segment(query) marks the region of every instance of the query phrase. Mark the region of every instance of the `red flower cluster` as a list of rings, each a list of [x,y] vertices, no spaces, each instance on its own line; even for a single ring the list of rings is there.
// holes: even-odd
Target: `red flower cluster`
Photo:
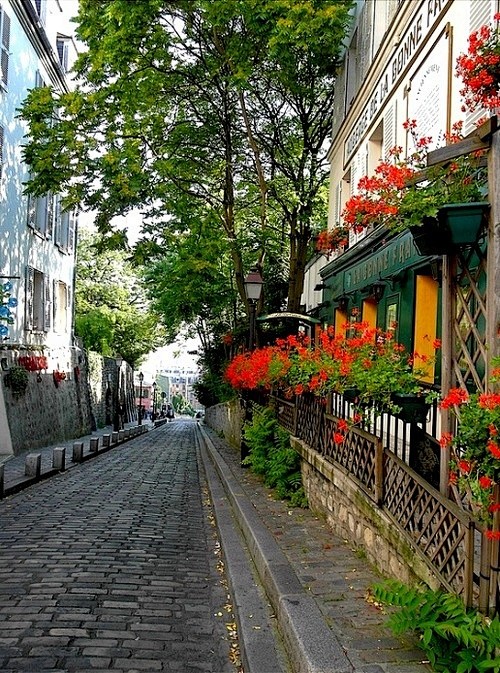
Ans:
[[[28,371],[40,371],[47,368],[48,364],[46,356],[19,356],[18,359],[18,365],[24,368]]]
[[[358,388],[361,401],[377,400],[380,406],[390,407],[392,392],[420,392],[419,380],[427,375],[429,360],[416,354],[409,356],[402,345],[394,342],[393,331],[384,332],[370,327],[366,322],[344,325],[346,332],[336,334],[332,328],[320,332],[313,347],[307,338],[293,336],[277,340],[275,345],[239,355],[230,362],[224,378],[236,389],[269,388],[276,384],[289,396],[310,392],[321,397],[332,391],[342,393],[348,388]],[[415,367],[414,361],[419,358],[422,363]]]
[[[316,245],[316,250],[321,253],[328,255],[333,252],[336,252],[344,248],[348,243],[348,228],[344,226],[339,225],[330,230],[325,230],[321,231],[317,238]]]
[[[273,346],[239,354],[230,362],[225,372],[225,379],[232,387],[238,390],[262,388],[269,389],[275,381],[285,374],[287,366],[286,357],[282,356],[280,350]]]
[[[474,154],[459,157],[456,161],[446,164],[427,167],[427,154],[433,138],[417,135],[416,120],[408,120],[402,125],[411,137],[414,150],[407,156],[403,157],[403,149],[399,146],[394,146],[390,152],[391,160],[380,162],[372,176],[363,176],[356,186],[356,192],[347,200],[341,214],[343,222],[357,234],[370,226],[382,224],[392,231],[398,232],[406,230],[410,226],[420,226],[426,218],[436,217],[440,208],[448,203],[472,202],[482,200],[482,189],[485,178],[482,172],[478,171],[479,157]],[[453,124],[453,131],[442,138],[448,143],[462,140],[461,123]]]
[[[376,169],[374,176],[363,176],[359,181],[357,186],[358,192],[347,201],[342,212],[343,221],[357,233],[363,230],[372,224],[384,223],[385,221],[398,215],[401,192],[405,187],[408,181],[415,173],[415,169],[404,162],[394,163],[380,162]],[[392,151],[393,156],[399,157],[400,147],[395,147]]]
[[[469,107],[470,111],[480,107],[492,110],[500,106],[500,38],[498,24],[494,27],[490,25],[483,25],[479,30],[472,32],[468,39],[468,50],[466,54],[462,54],[457,58],[456,71],[458,76],[462,78],[464,86],[460,92],[465,101],[464,110]],[[500,14],[495,14],[494,19],[496,23],[500,20]]]
[[[459,493],[467,502],[472,511],[485,526],[487,535],[494,538],[498,533],[491,530],[493,520],[492,515],[500,505],[494,499],[495,487],[500,481],[500,394],[491,392],[470,394],[463,388],[453,388],[441,401],[440,408],[452,410],[457,422],[457,430],[455,436],[444,432],[440,441],[441,447],[451,447],[450,483],[458,488]]]

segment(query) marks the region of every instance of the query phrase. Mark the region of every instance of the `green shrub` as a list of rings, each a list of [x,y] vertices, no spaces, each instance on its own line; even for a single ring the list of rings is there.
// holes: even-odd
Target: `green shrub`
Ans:
[[[388,624],[396,635],[406,632],[412,632],[419,637],[420,643],[435,671],[442,673],[500,673],[500,622],[498,616],[493,619],[489,619],[475,610],[466,609],[461,599],[456,595],[420,586],[411,588],[396,580],[388,580],[374,587],[374,597],[382,603],[394,606],[399,609],[390,616]]]
[[[249,454],[244,461],[255,473],[262,476],[266,485],[274,489],[279,498],[289,500],[293,506],[307,507],[307,499],[303,491],[300,467],[300,456],[290,445],[290,438],[288,433],[279,426],[271,409],[266,407],[254,406],[252,421],[245,423],[243,431],[245,440],[249,450]]]
[[[12,395],[16,398],[24,395],[28,386],[29,376],[26,369],[16,365],[12,365],[9,369],[5,377],[5,384],[11,389]]]

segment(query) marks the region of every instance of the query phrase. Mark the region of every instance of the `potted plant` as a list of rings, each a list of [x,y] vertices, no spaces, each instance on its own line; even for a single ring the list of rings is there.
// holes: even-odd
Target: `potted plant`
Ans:
[[[26,369],[17,365],[12,365],[9,369],[5,376],[5,385],[10,388],[12,395],[16,398],[25,394],[28,384],[28,373]]]
[[[468,39],[468,52],[457,57],[456,72],[463,81],[464,87],[460,92],[464,99],[464,106],[473,111],[478,108],[485,108],[491,110],[500,107],[500,39],[498,23],[500,19],[500,12],[494,15],[495,26],[489,25],[483,25],[478,30],[471,33]]]
[[[471,394],[463,388],[455,388],[450,390],[440,403],[441,408],[450,410],[456,419],[457,429],[454,435],[443,433],[440,442],[443,447],[450,446],[451,450],[450,477],[450,484],[457,489],[459,496],[485,528],[486,535],[493,539],[500,539],[500,531],[492,529],[494,511],[500,510],[500,503],[497,496],[500,479],[500,394],[493,392]],[[497,358],[492,382],[498,381],[500,374],[499,363]]]
[[[314,347],[306,337],[290,336],[286,339],[279,339],[274,345],[236,356],[226,369],[226,380],[237,389],[268,388],[278,386],[289,396],[309,393],[323,397],[332,392],[339,393],[360,407],[374,404],[379,411],[388,410],[394,413],[402,413],[406,420],[421,422],[423,413],[427,413],[429,401],[421,381],[428,375],[434,359],[408,353],[402,345],[394,341],[394,330],[384,331],[371,327],[366,323],[351,324],[352,333],[346,337],[345,331],[336,335],[333,328],[320,332]],[[414,406],[404,415],[408,401]],[[439,342],[434,342],[435,348],[439,347]]]
[[[403,345],[395,341],[392,330],[385,332],[378,330],[376,340],[367,356],[356,368],[354,379],[359,391],[359,403],[374,401],[376,409],[393,413],[408,422],[424,422],[430,406],[430,401],[433,395],[423,383],[429,376],[434,361],[433,357],[408,352]],[[433,345],[435,349],[440,347],[440,343],[437,339]]]
[[[338,224],[330,230],[327,229],[320,232],[316,238],[316,251],[329,257],[329,255],[343,250],[348,243],[349,235],[349,230],[347,226],[343,224]]]
[[[455,160],[426,169],[426,155],[431,142],[430,138],[417,136],[415,120],[406,120],[404,127],[413,139],[414,152],[403,158],[401,147],[394,147],[391,152],[392,161],[381,161],[375,170],[374,176],[365,176],[358,182],[358,192],[347,201],[342,212],[343,221],[355,231],[359,232],[372,225],[383,224],[392,232],[396,233],[409,229],[412,234],[419,254],[446,254],[452,245],[461,245],[474,243],[484,222],[484,213],[488,205],[483,199],[487,188],[486,170],[482,165],[481,156],[475,153],[459,157]],[[460,122],[454,125],[452,133],[445,136],[447,143],[457,142],[462,139]],[[455,235],[455,220],[449,217],[452,211],[461,213],[459,233]],[[464,211],[472,206],[474,217]]]

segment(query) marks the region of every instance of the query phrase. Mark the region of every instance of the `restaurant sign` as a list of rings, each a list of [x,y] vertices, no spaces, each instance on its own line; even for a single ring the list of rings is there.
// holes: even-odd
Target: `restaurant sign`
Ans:
[[[412,235],[408,232],[406,235],[388,244],[378,252],[349,268],[344,271],[344,292],[348,292],[365,287],[370,284],[381,278],[386,278],[406,264],[412,258],[416,259],[420,257],[414,247]]]

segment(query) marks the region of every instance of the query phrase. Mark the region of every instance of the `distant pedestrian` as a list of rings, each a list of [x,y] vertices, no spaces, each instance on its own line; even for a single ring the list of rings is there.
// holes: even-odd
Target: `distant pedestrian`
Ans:
[[[174,410],[171,404],[169,403],[168,402],[166,413],[166,415],[169,423],[170,422],[175,418]]]

